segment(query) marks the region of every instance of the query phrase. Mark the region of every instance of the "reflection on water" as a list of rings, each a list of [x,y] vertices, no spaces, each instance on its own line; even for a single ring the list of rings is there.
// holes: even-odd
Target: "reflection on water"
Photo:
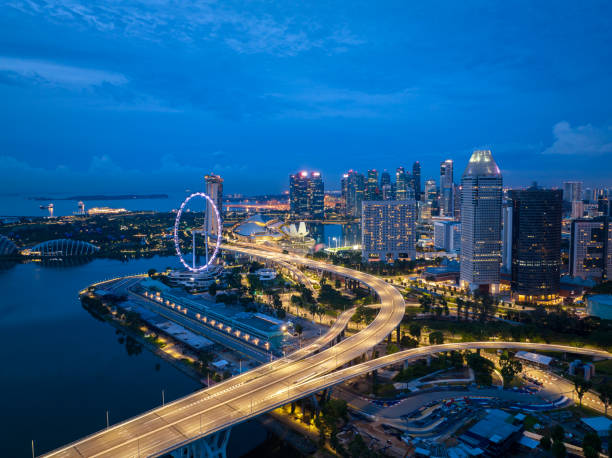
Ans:
[[[91,283],[108,277],[143,272],[151,268],[162,270],[168,266],[179,267],[175,258],[137,259],[128,263],[114,260],[100,259],[78,266],[66,264],[61,268],[47,268],[39,263],[0,263],[9,269],[0,270],[0,333],[3,337],[2,372],[0,379],[0,392],[5,394],[2,401],[3,417],[10,420],[9,428],[0,428],[1,457],[31,457],[31,440],[35,440],[35,450],[38,455],[104,428],[108,409],[111,423],[115,423],[160,405],[162,389],[167,400],[177,398],[199,389],[201,385],[164,360],[145,350],[141,344],[106,322],[94,318],[82,307],[77,292]],[[228,457],[238,457],[265,439],[263,428],[258,422],[248,422],[233,428],[228,450]]]
[[[64,268],[81,266],[91,262],[95,259],[90,256],[73,256],[75,257],[53,258],[41,258],[39,262],[43,267],[54,268]]]

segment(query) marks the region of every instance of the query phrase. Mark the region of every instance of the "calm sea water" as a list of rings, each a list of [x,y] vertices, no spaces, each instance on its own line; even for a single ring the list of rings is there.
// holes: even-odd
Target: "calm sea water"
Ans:
[[[40,209],[40,205],[54,204],[53,216],[65,216],[74,214],[78,209],[78,200],[58,200],[63,197],[68,197],[68,195],[52,195],[47,197],[56,197],[47,201],[29,200],[30,195],[0,195],[0,216],[48,216],[50,211]],[[84,201],[86,208],[99,207],[124,208],[133,211],[170,211],[178,208],[188,193],[167,193],[169,198],[163,199],[138,199],[118,200]]]
[[[113,276],[146,271],[150,268],[162,269],[168,266],[178,266],[175,258],[156,258],[131,261],[127,263],[101,259],[76,267],[45,267],[37,263],[0,267],[0,333],[2,340],[0,387],[3,426],[0,430],[0,456],[15,457],[31,457],[31,440],[35,440],[36,455],[48,451],[105,427],[107,409],[112,424],[162,404],[160,391],[165,390],[166,401],[173,400],[200,388],[198,383],[147,350],[129,356],[125,343],[119,343],[114,327],[95,319],[82,308],[76,292],[90,283]],[[248,422],[233,429],[228,450],[230,457],[238,457],[265,440],[265,430],[258,422]]]

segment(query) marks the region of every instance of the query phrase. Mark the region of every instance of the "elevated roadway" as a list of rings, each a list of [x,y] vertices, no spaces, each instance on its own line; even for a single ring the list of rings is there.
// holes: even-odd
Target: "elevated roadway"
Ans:
[[[404,314],[405,304],[402,295],[392,286],[377,277],[353,270],[287,254],[264,252],[251,248],[224,246],[229,251],[241,252],[272,261],[276,260],[298,264],[317,270],[330,272],[356,280],[373,290],[380,298],[380,311],[372,323],[363,330],[332,347],[309,356],[314,347],[309,348],[221,383],[209,389],[202,390],[82,439],[45,455],[51,457],[100,457],[161,456],[181,445],[222,430],[291,401],[305,396],[302,387],[309,389],[304,383],[330,372],[360,356],[383,339],[399,325]],[[341,316],[346,322],[350,316],[349,311]]]
[[[278,407],[354,377],[398,362],[422,358],[436,353],[456,350],[501,348],[566,352],[576,354],[612,358],[608,352],[557,345],[508,342],[484,342],[456,343],[417,348],[389,355],[333,372],[363,354],[381,341],[397,327],[404,315],[405,305],[403,297],[395,288],[379,278],[353,270],[287,254],[263,252],[252,248],[225,246],[228,251],[238,251],[262,258],[300,264],[316,270],[331,272],[359,281],[373,290],[380,299],[380,310],[374,321],[362,331],[329,348],[310,355],[294,354],[219,384],[209,389],[202,390],[70,444],[46,455],[50,457],[110,457],[163,456],[178,448]]]

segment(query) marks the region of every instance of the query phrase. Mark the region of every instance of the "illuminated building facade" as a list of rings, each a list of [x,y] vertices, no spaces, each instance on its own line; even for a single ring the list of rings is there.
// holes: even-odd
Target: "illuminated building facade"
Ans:
[[[351,170],[346,174],[344,174],[342,181],[342,192],[345,203],[345,215],[348,217],[360,217],[361,215],[362,202],[364,201],[366,186],[365,178],[361,173]]]
[[[447,252],[458,251],[460,250],[461,236],[461,225],[459,222],[451,221],[434,221],[434,248],[443,250]]]
[[[453,166],[453,160],[446,160],[441,162],[440,169],[440,216],[454,217],[454,189]]]
[[[582,182],[574,181],[563,182],[563,200],[568,201],[566,202],[582,201]]]
[[[398,167],[396,170],[396,179],[395,200],[405,200],[408,195],[408,177],[403,167]]]
[[[508,228],[512,235],[511,266],[512,279],[511,288],[517,302],[546,303],[553,303],[558,302],[561,262],[562,191],[542,189],[534,186],[526,190],[516,190],[510,191],[512,217],[510,221],[511,228],[504,227],[504,232]]]
[[[390,175],[388,172],[384,171],[381,175],[380,182],[380,188],[381,196],[382,200],[394,200],[393,192],[393,188]]]
[[[609,217],[604,216],[593,219],[579,219],[572,221],[571,228],[570,253],[569,265],[571,276],[585,279],[589,278],[607,280],[612,270],[612,225]]]
[[[212,173],[205,176],[205,192],[211,199],[215,204],[219,213],[220,218],[222,219],[224,215],[223,204],[223,179],[218,175]]]
[[[303,171],[296,174],[290,175],[290,212],[292,218],[313,219],[320,220],[324,219],[324,185],[320,172],[310,172]]]
[[[421,198],[421,169],[420,162],[416,161],[413,165],[412,172],[412,178],[415,196],[415,199],[420,202]]]
[[[367,171],[367,178],[365,196],[365,200],[379,200],[380,196],[379,194],[378,181],[378,173],[376,169],[372,169]]]
[[[462,231],[461,240],[461,266],[460,279],[462,287],[477,288],[494,293],[499,292],[501,255],[501,216],[502,194],[502,178],[501,173],[489,150],[475,150],[472,155],[462,177],[461,214]]]
[[[361,219],[362,257],[364,261],[389,261],[414,259],[416,255],[416,234],[415,230],[416,214],[416,202],[412,200],[396,200],[392,201],[364,201]]]

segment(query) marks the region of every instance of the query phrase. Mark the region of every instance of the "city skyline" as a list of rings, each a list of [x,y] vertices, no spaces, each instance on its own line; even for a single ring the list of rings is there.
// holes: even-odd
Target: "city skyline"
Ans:
[[[438,163],[450,157],[461,171],[472,149],[492,149],[501,164],[506,185],[528,185],[538,169],[538,182],[549,187],[574,179],[586,184],[611,186],[612,122],[607,108],[612,100],[609,88],[611,32],[604,18],[611,16],[610,5],[602,2],[587,10],[569,2],[531,6],[529,16],[519,6],[495,5],[473,9],[458,5],[389,8],[372,16],[367,4],[354,4],[350,8],[303,4],[282,7],[203,4],[192,6],[132,2],[103,9],[73,2],[14,2],[0,6],[0,38],[4,45],[0,57],[0,95],[6,102],[0,110],[0,120],[6,128],[0,138],[0,178],[11,192],[101,192],[170,191],[196,187],[204,173],[224,175],[228,192],[274,193],[286,189],[286,174],[299,169],[317,170],[335,183],[347,169],[388,171],[420,161],[422,181],[436,176]],[[580,34],[564,33],[581,23]],[[267,157],[274,157],[263,169],[258,165]]]

